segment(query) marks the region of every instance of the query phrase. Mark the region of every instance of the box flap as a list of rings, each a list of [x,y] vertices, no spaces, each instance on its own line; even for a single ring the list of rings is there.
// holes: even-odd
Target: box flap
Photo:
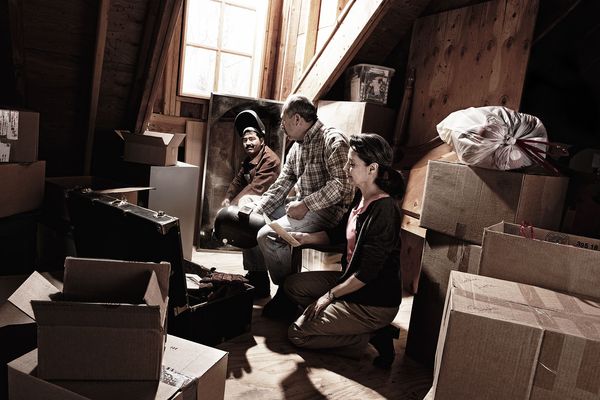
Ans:
[[[161,329],[162,323],[161,311],[159,306],[138,305],[132,304],[78,302],[62,301],[49,301],[33,300],[31,304],[38,326],[57,326],[100,327],[104,328],[156,330]]]
[[[63,292],[66,299],[81,299],[100,298],[109,292],[115,299],[122,298],[127,300],[132,297],[133,292],[137,291],[136,295],[141,300],[146,292],[150,272],[154,272],[163,300],[166,301],[168,295],[169,285],[170,264],[166,262],[154,263],[114,260],[67,257],[65,263],[64,283]]]
[[[34,271],[24,283],[9,297],[8,301],[18,308],[32,319],[35,319],[34,313],[30,302],[33,300],[50,300],[52,296],[61,292],[41,275],[38,272]]]
[[[148,145],[164,147],[178,147],[185,137],[185,134],[177,133],[166,133],[150,131],[146,131],[142,134],[136,134],[125,131],[116,131],[118,135],[122,137],[126,142],[143,144]]]

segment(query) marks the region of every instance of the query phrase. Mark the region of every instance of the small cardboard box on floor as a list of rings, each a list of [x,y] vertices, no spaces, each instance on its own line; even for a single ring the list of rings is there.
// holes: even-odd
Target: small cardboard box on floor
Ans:
[[[475,275],[452,271],[448,291],[436,357],[433,389],[436,400],[476,399],[513,400],[559,400],[571,399],[586,400],[599,399],[600,393],[600,303],[583,300],[567,295],[528,285]]]
[[[427,230],[423,247],[421,262],[421,272],[418,290],[414,297],[405,351],[407,355],[433,369],[435,355],[445,302],[449,279],[451,271],[456,270],[464,272],[474,273],[478,269],[481,247],[431,230]]]
[[[161,379],[155,382],[145,381],[72,381],[64,380],[49,382],[38,377],[37,362],[37,350],[32,351],[8,364],[9,400],[28,400],[33,399],[56,400],[110,400],[128,398],[139,400],[223,400],[224,394],[228,356],[226,352],[168,335],[163,359]]]
[[[137,134],[126,131],[115,131],[125,142],[124,155],[125,161],[158,166],[171,166],[177,164],[178,148],[185,138],[185,134],[177,133],[166,133],[147,131],[142,134]]]
[[[481,244],[484,228],[502,221],[520,223],[525,221],[533,225],[548,229],[557,229],[560,225],[569,178],[484,169],[451,162],[429,161],[420,222],[422,227],[477,244]]]
[[[600,240],[551,231],[535,227],[524,227],[514,224],[503,222],[486,228],[484,232],[481,258],[477,274],[529,284],[574,295],[600,300]]]
[[[38,160],[39,117],[39,113],[30,111],[0,109],[0,162],[6,162],[23,163],[34,162]]]
[[[43,379],[94,380],[158,380],[164,347],[170,265],[166,263],[148,263],[72,258],[65,259],[63,293],[55,291],[42,276],[34,272],[9,300],[38,323],[37,342],[39,351],[37,375]]]

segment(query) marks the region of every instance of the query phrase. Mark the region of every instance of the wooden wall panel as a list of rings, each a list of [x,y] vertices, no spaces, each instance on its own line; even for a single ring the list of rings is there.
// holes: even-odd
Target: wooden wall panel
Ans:
[[[436,125],[451,112],[472,106],[503,105],[515,109],[519,107],[538,4],[538,0],[495,0],[490,2],[438,14],[418,19],[414,27],[408,66],[416,69],[413,97],[408,125],[404,163],[412,167],[408,179],[403,208],[406,213],[416,218],[420,216],[428,160],[441,158],[452,159],[456,156],[448,145],[418,151],[416,147],[437,138]]]
[[[495,0],[486,3],[425,17],[417,20],[414,27],[408,66],[415,68],[415,87],[408,128],[407,146],[419,145],[437,136],[436,125],[451,112],[471,106],[502,105],[515,109],[519,107],[539,0]]]

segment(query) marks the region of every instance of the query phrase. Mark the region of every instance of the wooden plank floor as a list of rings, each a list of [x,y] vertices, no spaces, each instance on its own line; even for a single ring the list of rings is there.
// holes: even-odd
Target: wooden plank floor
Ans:
[[[422,400],[431,385],[431,371],[404,356],[404,351],[412,301],[412,296],[405,296],[399,312],[394,322],[401,330],[400,339],[395,341],[396,359],[390,372],[373,367],[371,363],[377,352],[370,347],[361,360],[353,360],[320,352],[299,350],[288,342],[286,335],[288,325],[261,317],[262,306],[269,300],[264,298],[254,303],[252,331],[217,346],[221,349],[229,352],[228,375],[225,391],[225,399],[264,400],[347,399],[375,399]],[[201,251],[194,254],[193,261],[207,267],[216,267],[219,271],[243,274],[241,252],[209,252]],[[276,287],[272,286],[271,293],[275,293]]]

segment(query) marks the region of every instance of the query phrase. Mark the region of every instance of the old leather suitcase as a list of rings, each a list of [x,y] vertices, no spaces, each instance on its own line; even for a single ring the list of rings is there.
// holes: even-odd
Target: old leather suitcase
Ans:
[[[189,295],[186,286],[186,271],[193,272],[202,276],[210,274],[211,270],[185,260],[182,254],[182,249],[179,222],[177,218],[122,201],[109,196],[83,190],[76,190],[69,193],[67,201],[72,222],[77,257],[101,258],[153,262],[168,261],[171,265],[171,272],[169,288],[169,309],[168,332],[177,336],[208,345],[214,345],[245,332],[250,328],[252,313],[252,286],[245,284],[244,290],[228,292],[226,296],[207,301]]]

